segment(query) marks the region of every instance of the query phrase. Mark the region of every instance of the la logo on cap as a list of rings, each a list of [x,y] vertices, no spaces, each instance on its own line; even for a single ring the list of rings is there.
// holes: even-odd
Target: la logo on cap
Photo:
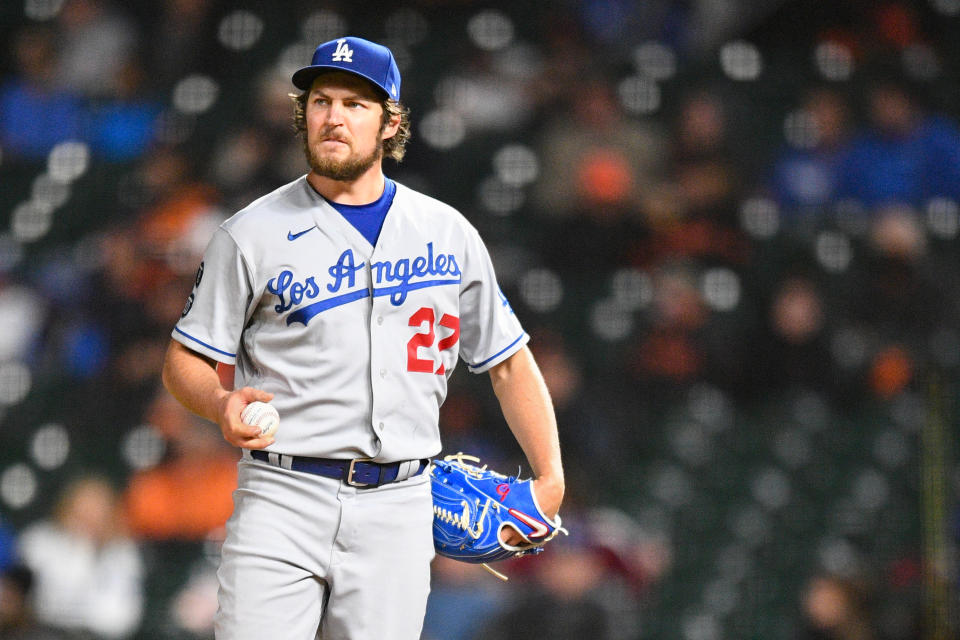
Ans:
[[[332,60],[336,62],[352,62],[353,50],[349,48],[344,37],[337,41],[337,47],[332,56]]]

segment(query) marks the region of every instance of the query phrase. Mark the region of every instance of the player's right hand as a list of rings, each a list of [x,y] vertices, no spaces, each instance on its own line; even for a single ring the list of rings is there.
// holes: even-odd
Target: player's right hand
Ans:
[[[263,449],[274,442],[274,436],[260,437],[260,428],[244,423],[241,418],[241,412],[251,403],[255,401],[269,402],[273,398],[273,394],[251,387],[244,387],[226,394],[221,398],[219,407],[218,422],[225,440],[235,446],[250,449]]]

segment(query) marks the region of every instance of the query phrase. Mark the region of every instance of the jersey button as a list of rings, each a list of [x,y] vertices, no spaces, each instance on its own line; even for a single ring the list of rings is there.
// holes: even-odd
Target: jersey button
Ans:
[[[379,426],[379,430],[383,430],[385,425],[384,424],[383,422],[380,422],[378,426]]]
[[[378,325],[382,325],[383,321],[383,317],[381,316],[380,315],[377,319],[377,323]]]
[[[387,373],[386,370],[387,369],[380,369],[380,374],[381,378],[385,378]]]

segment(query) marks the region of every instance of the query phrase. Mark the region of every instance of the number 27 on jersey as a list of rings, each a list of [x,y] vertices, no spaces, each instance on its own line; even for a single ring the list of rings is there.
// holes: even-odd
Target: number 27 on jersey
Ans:
[[[437,322],[434,309],[429,307],[422,307],[410,316],[408,324],[418,329],[407,343],[407,368],[408,372],[431,373],[442,376],[446,370],[442,360],[443,352],[453,348],[459,339],[460,331],[459,317],[444,313]],[[439,357],[435,361],[433,348],[435,341]],[[437,341],[438,332],[447,334]],[[430,357],[421,357],[423,354]]]

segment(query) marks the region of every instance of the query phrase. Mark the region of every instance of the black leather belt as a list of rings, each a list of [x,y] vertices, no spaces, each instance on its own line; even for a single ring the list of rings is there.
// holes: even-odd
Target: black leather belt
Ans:
[[[429,459],[425,459],[392,463],[378,463],[368,459],[332,459],[274,454],[261,450],[251,450],[250,455],[254,459],[297,471],[339,479],[353,487],[376,487],[396,481],[400,475],[401,469],[410,462],[417,465],[414,472],[406,474],[401,479],[413,477],[423,472],[429,464]]]

